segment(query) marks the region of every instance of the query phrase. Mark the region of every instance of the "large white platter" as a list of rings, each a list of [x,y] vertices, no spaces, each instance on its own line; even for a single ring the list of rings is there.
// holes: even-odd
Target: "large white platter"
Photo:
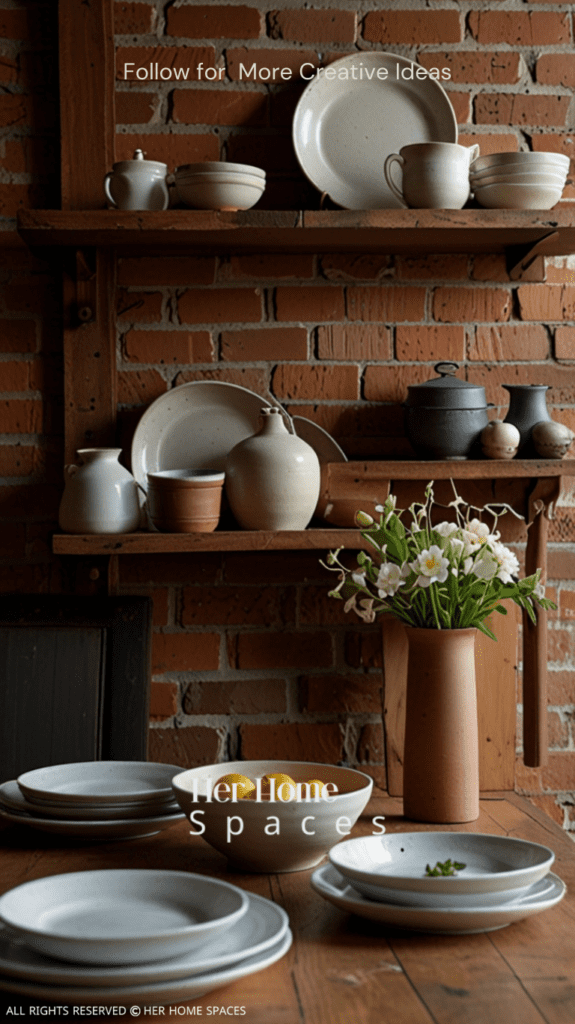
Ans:
[[[208,381],[197,381],[181,385],[164,394],[151,404],[139,421],[133,439],[131,453],[132,473],[139,484],[147,490],[147,473],[173,469],[205,469],[224,470],[226,457],[234,446],[257,431],[260,424],[260,410],[270,405],[269,401],[243,387],[224,382]]]
[[[388,187],[383,174],[384,158],[409,144],[436,141],[456,143],[458,136],[456,116],[446,92],[435,79],[414,77],[421,66],[401,56],[384,52],[354,54],[335,61],[313,79],[303,92],[295,111],[292,129],[293,144],[301,167],[310,181],[340,206],[350,209],[374,209],[397,208],[401,205]],[[402,78],[401,73],[414,75],[413,81]]]
[[[293,941],[291,930],[287,929],[280,940],[264,951],[246,958],[227,967],[173,980],[120,987],[101,987],[95,988],[37,984],[21,978],[10,978],[0,975],[0,990],[24,995],[31,999],[83,1005],[111,1006],[122,1005],[132,1006],[145,1005],[159,1006],[199,998],[230,983],[257,972],[273,964],[287,953]]]
[[[547,877],[535,884],[525,897],[514,902],[493,907],[426,908],[379,902],[365,897],[352,888],[348,881],[329,863],[315,870],[311,878],[311,885],[318,894],[343,910],[385,925],[422,932],[441,934],[472,934],[501,929],[515,922],[542,912],[556,905],[565,895],[566,887],[560,878],[550,872],[548,878],[554,883],[549,889]]]
[[[17,782],[25,797],[33,803],[54,802],[77,805],[98,803],[102,805],[140,802],[144,804],[151,800],[172,797],[171,779],[182,770],[176,766],[151,762],[125,761],[90,761],[49,766],[24,773],[18,777]]]
[[[15,932],[35,951],[64,960],[92,964],[131,964],[165,959],[195,950],[223,933],[247,913],[248,897],[239,887],[215,878],[181,871],[142,869],[104,869],[68,873],[36,879],[13,888],[0,896],[0,921]]]
[[[260,954],[277,944],[286,934],[289,924],[288,916],[282,908],[270,900],[247,892],[248,908],[246,914],[220,936],[194,951],[162,962],[114,966],[98,966],[62,962],[35,952],[22,941],[0,927],[0,974],[26,979],[30,981],[54,985],[114,987],[155,983],[193,976],[222,968],[246,958]]]

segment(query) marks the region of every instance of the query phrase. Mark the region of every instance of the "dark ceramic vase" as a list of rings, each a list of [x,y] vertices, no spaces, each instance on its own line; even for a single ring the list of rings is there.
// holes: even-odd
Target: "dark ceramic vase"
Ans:
[[[550,388],[546,385],[502,385],[510,394],[510,403],[504,422],[513,424],[520,431],[520,442],[516,457],[523,458],[535,458],[536,454],[531,437],[533,428],[538,422],[551,420],[546,404],[546,391]]]

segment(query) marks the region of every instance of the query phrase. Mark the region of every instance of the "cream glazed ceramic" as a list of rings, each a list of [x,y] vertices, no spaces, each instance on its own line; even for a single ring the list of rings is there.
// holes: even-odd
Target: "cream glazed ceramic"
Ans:
[[[59,526],[65,533],[111,534],[129,532],[138,528],[140,520],[140,511],[137,486],[132,474],[118,462],[122,449],[91,448],[76,450],[82,465],[71,464],[65,467],[65,488],[59,510]]]
[[[489,422],[481,433],[481,441],[483,454],[489,459],[512,459],[517,453],[520,441],[520,431],[511,423],[505,423],[496,419]]]
[[[384,175],[389,188],[403,206],[415,208],[462,209],[470,195],[469,166],[479,155],[479,144],[468,147],[446,142],[428,142],[405,146],[397,153],[391,153],[384,162]],[[395,162],[401,167],[403,176],[401,190],[393,180],[391,170]]]
[[[137,149],[132,160],[119,161],[113,165],[113,170],[104,176],[104,190],[107,198],[113,207],[122,210],[164,210],[168,207],[169,197],[167,182],[168,167],[165,163],[145,159],[143,150]]]
[[[226,491],[232,512],[242,529],[275,531],[284,530],[301,530],[307,527],[316,507],[320,491],[320,462],[313,448],[296,435],[287,431],[279,408],[264,408],[260,411],[263,422],[258,432],[235,446],[226,459]]]

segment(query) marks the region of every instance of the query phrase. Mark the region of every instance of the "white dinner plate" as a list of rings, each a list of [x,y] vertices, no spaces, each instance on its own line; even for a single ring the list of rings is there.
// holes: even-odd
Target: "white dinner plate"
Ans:
[[[213,381],[195,381],[175,387],[155,400],[144,413],[138,423],[133,439],[131,453],[132,472],[137,482],[147,491],[147,473],[173,469],[205,469],[224,470],[226,457],[234,446],[257,431],[260,424],[260,410],[272,404],[257,394],[237,385]]]
[[[49,766],[24,773],[18,777],[17,782],[25,797],[33,803],[58,802],[68,804],[97,804],[145,803],[151,799],[170,798],[173,794],[171,787],[171,779],[181,771],[181,767],[161,763],[111,760],[107,761],[92,761]]]
[[[264,951],[246,958],[227,967],[172,980],[136,985],[94,988],[39,984],[20,978],[10,978],[0,975],[0,990],[24,995],[31,999],[52,1001],[66,1004],[107,1006],[124,1005],[130,1006],[165,1005],[199,998],[230,983],[271,966],[288,952],[293,940],[292,931],[288,928],[279,941]]]
[[[15,780],[0,784],[0,802],[9,809],[39,817],[48,816],[52,819],[94,821],[149,817],[175,813],[180,810],[176,799],[164,799],[160,801],[151,798],[147,801],[130,804],[79,804],[62,804],[45,801],[34,803],[26,799]]]
[[[66,963],[37,953],[7,930],[0,927],[0,974],[46,984],[76,986],[111,987],[148,984],[184,978],[226,967],[243,959],[263,953],[283,938],[289,926],[288,914],[270,899],[247,892],[248,908],[246,914],[220,936],[204,945],[198,950],[161,962],[114,966],[95,966],[77,963]]]
[[[62,960],[92,964],[131,964],[162,960],[187,953],[222,935],[248,911],[247,894],[239,887],[219,879],[185,871],[138,869],[104,869],[66,873],[38,878],[10,889],[0,897],[0,922],[17,933],[33,950]]]
[[[549,872],[549,877],[553,883],[551,890],[547,888],[545,878],[535,885],[542,887],[542,892],[530,892],[527,897],[515,902],[494,907],[448,908],[426,908],[384,903],[369,899],[359,894],[331,864],[325,864],[314,872],[311,878],[311,885],[318,894],[341,909],[367,919],[390,926],[414,931],[440,934],[470,934],[486,932],[503,928],[515,922],[542,912],[556,905],[565,896],[566,886],[559,877]]]
[[[184,812],[172,813],[149,817],[92,821],[80,820],[65,820],[34,815],[14,810],[5,805],[0,798],[0,815],[14,823],[28,826],[38,831],[91,841],[122,840],[152,836],[172,826],[185,817]]]
[[[458,143],[457,118],[446,92],[435,79],[416,77],[418,65],[404,57],[384,52],[365,52],[351,55],[332,62],[325,71],[316,75],[303,92],[295,111],[292,129],[293,143],[298,160],[308,179],[323,193],[327,193],[334,202],[347,209],[374,209],[397,208],[401,205],[388,187],[383,174],[384,161],[389,154],[398,153],[403,146],[431,141]],[[400,76],[414,74],[412,81]],[[336,77],[327,78],[326,73]]]

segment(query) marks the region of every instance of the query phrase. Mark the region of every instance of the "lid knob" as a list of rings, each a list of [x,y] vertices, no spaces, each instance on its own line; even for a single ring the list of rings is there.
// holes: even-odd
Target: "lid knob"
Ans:
[[[135,150],[133,157],[134,160],[144,160],[145,155],[143,151],[139,148]]]
[[[450,362],[449,361],[436,363],[433,369],[442,376],[453,376],[459,368],[459,364],[455,362]]]

